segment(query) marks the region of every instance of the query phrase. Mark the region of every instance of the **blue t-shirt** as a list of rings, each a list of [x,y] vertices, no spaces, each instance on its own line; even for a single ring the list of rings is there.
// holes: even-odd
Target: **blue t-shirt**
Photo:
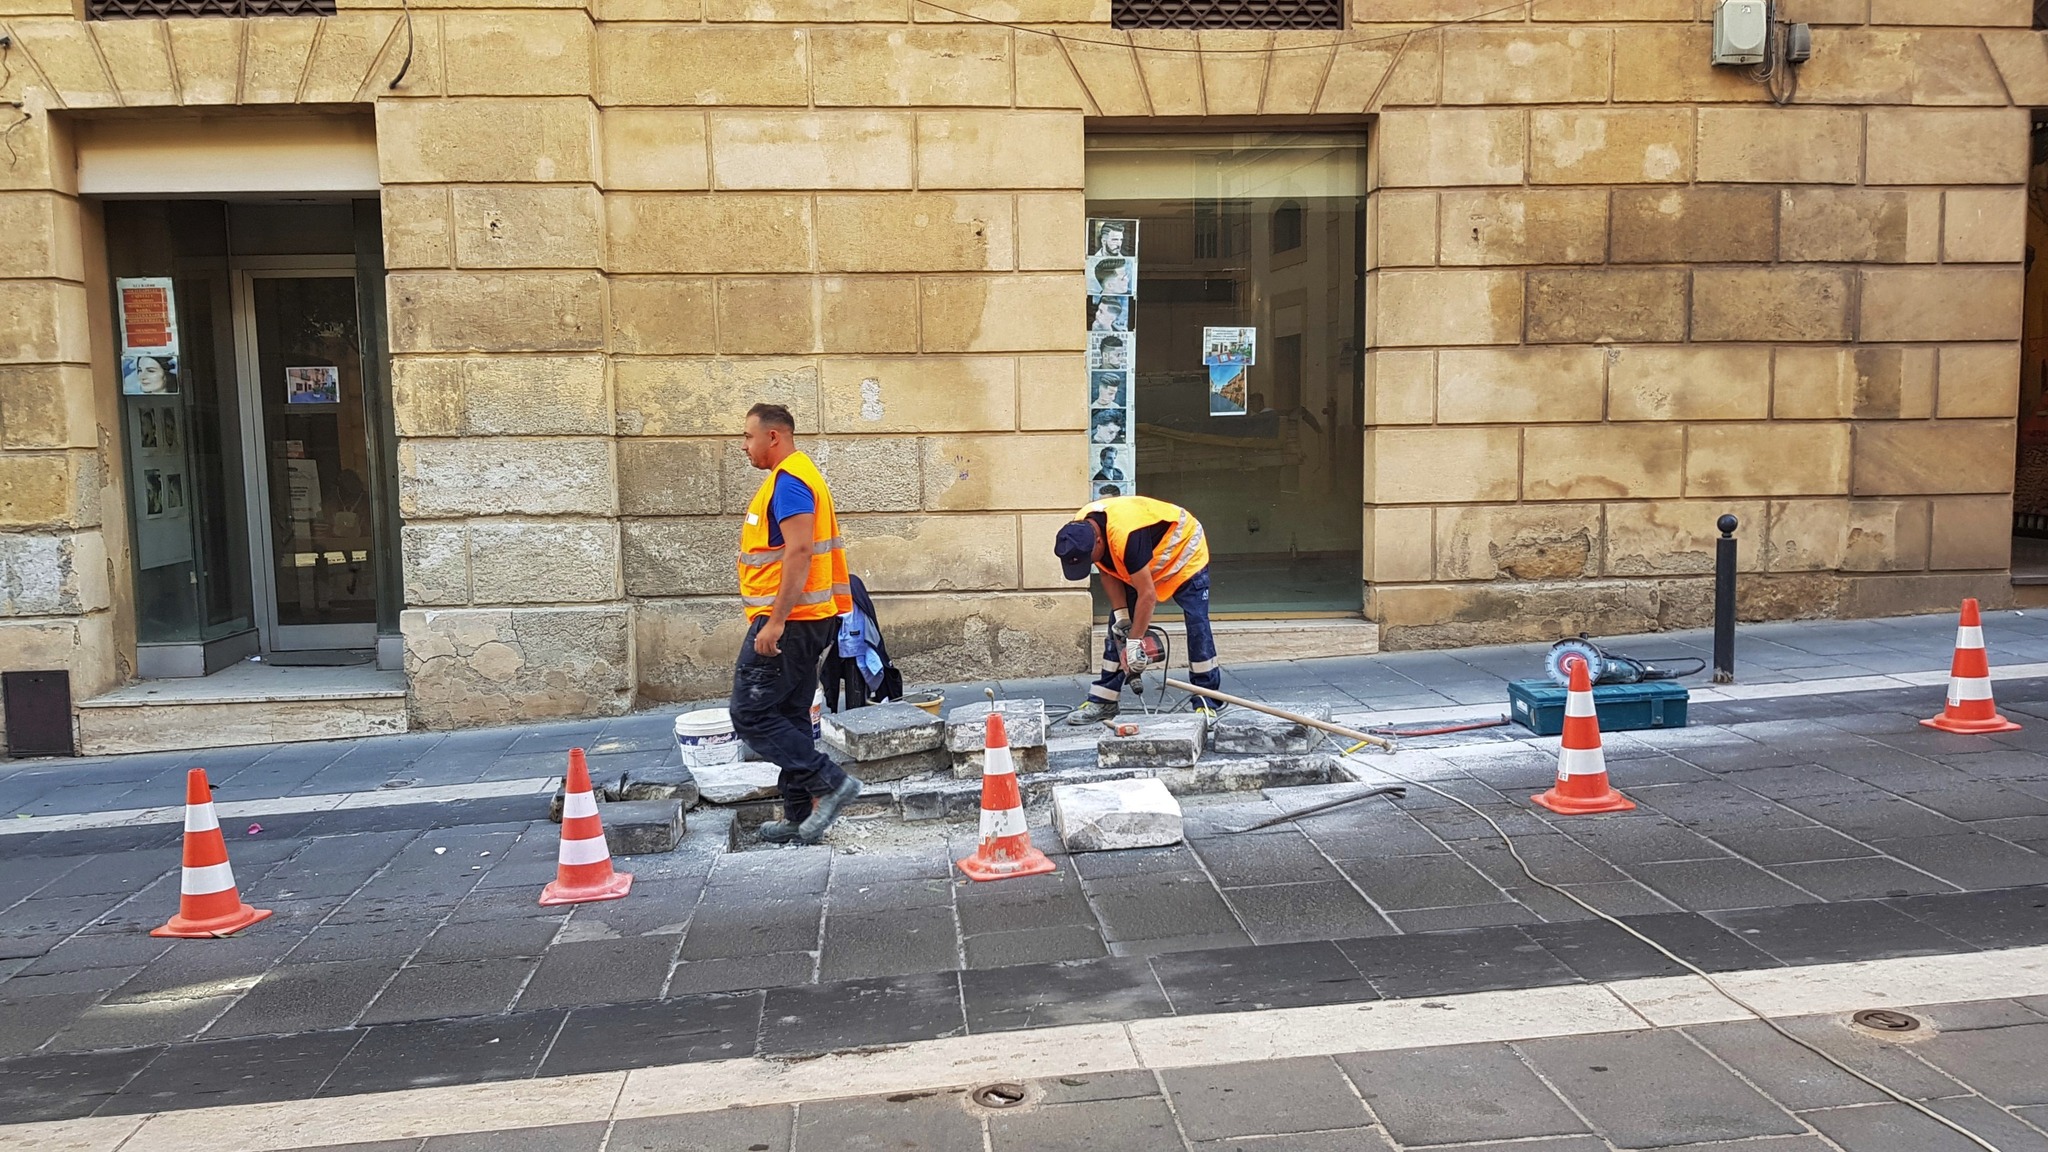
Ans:
[[[798,515],[810,514],[815,515],[817,508],[815,496],[807,484],[792,474],[786,472],[778,474],[768,509],[768,523],[769,541],[771,548],[781,548],[784,542],[780,524],[782,520]]]

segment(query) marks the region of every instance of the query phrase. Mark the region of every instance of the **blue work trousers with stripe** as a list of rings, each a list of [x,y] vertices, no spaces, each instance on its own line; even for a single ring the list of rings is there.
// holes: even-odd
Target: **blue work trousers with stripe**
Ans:
[[[1221,689],[1221,676],[1209,617],[1210,581],[1206,568],[1184,582],[1171,599],[1182,609],[1186,630],[1186,659],[1191,682],[1200,688]],[[1121,663],[1121,650],[1112,631],[1105,644],[1099,678],[1090,689],[1090,697],[1107,702],[1118,702],[1127,678]],[[1135,602],[1135,590],[1123,584],[1127,604]],[[1104,581],[1114,581],[1113,577],[1098,573]]]

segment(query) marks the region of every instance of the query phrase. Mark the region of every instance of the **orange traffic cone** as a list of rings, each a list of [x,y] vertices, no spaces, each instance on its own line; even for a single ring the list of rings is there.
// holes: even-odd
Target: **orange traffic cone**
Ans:
[[[1997,712],[1993,696],[1987,655],[1985,651],[1978,601],[1973,597],[1963,600],[1957,641],[1953,657],[1950,684],[1943,713],[1937,717],[1920,721],[1926,726],[1954,733],[1982,734],[2016,730],[2022,727]]]
[[[1534,802],[1561,814],[1574,815],[1632,810],[1636,805],[1611,787],[1605,765],[1591,683],[1585,660],[1570,657],[1567,662],[1569,681],[1559,759],[1557,783],[1546,793],[1532,797]]]
[[[1027,828],[1002,714],[994,711],[989,715],[986,728],[980,846],[974,854],[957,862],[962,872],[977,882],[1055,872],[1055,864],[1033,845]]]
[[[273,915],[270,910],[253,908],[240,899],[211,797],[210,785],[203,768],[189,770],[180,908],[165,924],[149,933],[155,937],[201,938],[226,937]]]
[[[570,749],[560,836],[557,879],[545,886],[538,903],[547,906],[619,899],[627,895],[633,880],[632,875],[614,872],[582,748]]]

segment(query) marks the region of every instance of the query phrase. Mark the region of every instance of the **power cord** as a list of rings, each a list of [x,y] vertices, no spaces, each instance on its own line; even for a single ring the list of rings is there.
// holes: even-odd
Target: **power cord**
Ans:
[[[1700,978],[1718,994],[1788,1040],[1895,1101],[1904,1104],[1990,1152],[2002,1152],[1984,1137],[1853,1067],[1813,1043],[1796,1035],[1730,990],[1706,970],[1680,956],[1653,939],[1560,886],[1536,875],[1504,829],[1491,816],[1461,797],[1422,781],[1411,779],[1383,766],[1383,760],[1369,763],[1347,751],[1342,758],[1357,761],[1360,766],[1454,802],[1482,820],[1504,844],[1528,881],[1562,896],[1656,951],[1667,959]]]
[[[0,130],[0,145],[4,145],[8,155],[8,165],[10,169],[17,167],[20,158],[11,140],[15,132],[33,119],[23,101],[14,99],[0,100],[0,105],[13,109],[20,115]],[[0,34],[0,92],[4,92],[11,86],[13,71],[9,58],[14,43],[10,34]]]

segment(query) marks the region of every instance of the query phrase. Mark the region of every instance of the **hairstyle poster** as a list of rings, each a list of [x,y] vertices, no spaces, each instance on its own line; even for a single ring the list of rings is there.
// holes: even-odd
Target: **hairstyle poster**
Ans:
[[[1132,457],[1133,449],[1127,445],[1109,445],[1105,446],[1091,446],[1091,483],[1098,484],[1107,483],[1128,484],[1133,473]]]
[[[1129,332],[1131,298],[1124,296],[1103,296],[1097,295],[1088,297],[1087,323],[1090,331],[1115,332]]]
[[[1098,371],[1126,372],[1133,368],[1136,334],[1132,333],[1109,333],[1091,332],[1088,339],[1087,366],[1091,372]]]
[[[1138,221],[1134,219],[1110,218],[1100,218],[1088,220],[1087,256],[1137,257],[1138,253]]]
[[[1113,296],[1135,296],[1138,270],[1136,258],[1118,256],[1087,257],[1086,266],[1088,290],[1091,294]]]
[[[1130,372],[1094,371],[1089,373],[1090,381],[1089,408],[1093,409],[1121,409],[1129,406],[1130,392]]]
[[[1133,308],[1137,294],[1139,221],[1126,218],[1092,218],[1086,221],[1085,305],[1088,336],[1085,383],[1089,413],[1089,490],[1093,499],[1136,494],[1136,343]]]
[[[1091,412],[1091,451],[1098,451],[1103,445],[1127,445],[1131,443],[1126,412],[1119,409],[1107,409]]]

